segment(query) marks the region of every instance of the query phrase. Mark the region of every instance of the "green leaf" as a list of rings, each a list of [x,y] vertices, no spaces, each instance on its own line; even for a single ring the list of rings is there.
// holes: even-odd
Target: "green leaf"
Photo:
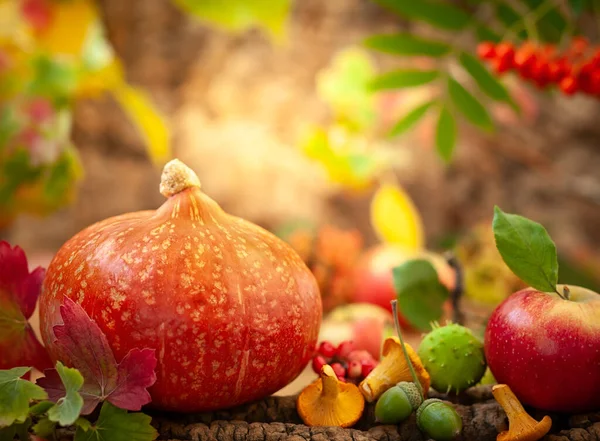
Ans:
[[[31,415],[36,416],[40,415],[47,412],[49,409],[55,405],[53,402],[49,401],[45,400],[47,401],[42,401],[30,407],[29,412]]]
[[[426,70],[426,71],[410,69],[398,70],[385,73],[373,79],[370,83],[370,89],[374,91],[381,90],[406,88],[420,86],[431,82],[439,77],[439,72],[435,70]]]
[[[502,40],[501,36],[496,33],[490,29],[483,25],[477,25],[475,31],[478,41],[491,41],[497,43]]]
[[[15,422],[23,422],[27,419],[29,412],[29,405],[31,400],[43,400],[47,398],[46,392],[40,387],[29,381],[20,378],[32,369],[25,367],[17,367],[9,370],[0,370],[0,427],[10,426]]]
[[[91,423],[88,419],[81,417],[79,417],[75,422],[74,424],[79,427],[85,431],[88,431],[92,425]]]
[[[456,143],[456,122],[454,117],[447,107],[445,105],[440,111],[436,129],[436,150],[444,161],[449,162],[452,156]]]
[[[518,30],[517,35],[520,39],[527,39],[527,32],[523,28],[523,24],[518,22],[521,22],[522,18],[512,7],[504,3],[498,2],[496,5],[496,15],[500,22],[508,29]]]
[[[79,416],[83,405],[83,399],[78,391],[82,387],[84,380],[80,372],[77,369],[65,367],[59,360],[56,365],[56,369],[64,386],[66,392],[65,396],[59,399],[56,405],[49,409],[48,414],[49,419],[54,422],[58,422],[62,426],[67,426],[73,424]]]
[[[493,131],[493,123],[489,114],[480,102],[458,82],[452,78],[448,78],[448,91],[453,104],[471,123],[487,131]]]
[[[375,35],[370,37],[365,40],[364,44],[368,47],[382,52],[400,55],[424,55],[434,57],[440,57],[447,54],[451,50],[451,46],[446,43],[422,38],[408,33],[399,33],[388,35]]]
[[[579,15],[583,12],[583,10],[586,5],[586,0],[569,0],[569,4],[574,15],[578,16]]]
[[[91,426],[86,430],[80,425],[77,429],[75,436],[74,441],[150,441],[156,439],[158,435],[157,431],[151,425],[151,417],[139,412],[133,413],[129,413],[105,401],[102,406],[99,417],[95,424]]]
[[[379,4],[402,17],[422,21],[439,28],[449,30],[460,30],[465,28],[471,20],[471,17],[465,12],[459,8],[449,3],[429,0],[420,0],[416,1],[402,0],[374,0]]]
[[[560,11],[558,5],[548,10],[546,0],[521,0],[533,11],[531,12],[544,9],[545,13],[539,15],[537,22],[537,25],[540,38],[545,42],[558,43],[561,37],[565,31],[567,26],[567,21]]]
[[[506,264],[511,270],[516,275],[532,287],[544,292],[555,292],[558,280],[558,266],[556,246],[543,226],[524,217],[517,215],[504,213],[497,205],[494,209],[493,228],[496,246]]]
[[[30,441],[29,430],[32,423],[31,419],[27,418],[24,422],[20,423],[16,423],[8,427],[0,428],[0,441],[14,441],[15,437],[21,441]]]
[[[460,62],[463,67],[471,76],[475,81],[481,90],[489,97],[497,101],[509,103],[514,106],[515,104],[507,90],[503,84],[497,80],[479,60],[470,54],[462,52],[459,57]]]
[[[440,283],[437,272],[429,261],[423,259],[408,260],[407,262],[393,269],[394,285],[402,315],[414,326],[423,331],[431,330],[430,323],[440,319],[443,313],[443,305],[449,294],[448,290]]]
[[[35,424],[32,429],[36,435],[42,438],[50,438],[54,431],[56,427],[57,422],[51,421],[48,417],[44,417]]]
[[[436,100],[431,100],[420,105],[410,111],[399,120],[394,126],[391,130],[389,136],[397,136],[404,133],[414,126],[425,116],[427,112],[436,102]]]

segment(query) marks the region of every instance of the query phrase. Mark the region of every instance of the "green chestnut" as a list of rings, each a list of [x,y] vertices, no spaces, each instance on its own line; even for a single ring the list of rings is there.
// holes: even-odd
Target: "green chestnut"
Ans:
[[[454,407],[438,399],[427,399],[418,408],[416,417],[418,428],[428,436],[436,441],[450,441],[456,438],[462,432],[462,420],[454,408]]]
[[[411,382],[400,382],[383,393],[379,398],[375,407],[375,411],[376,421],[385,424],[398,424],[408,418],[422,403],[422,399],[419,390],[415,384]]]

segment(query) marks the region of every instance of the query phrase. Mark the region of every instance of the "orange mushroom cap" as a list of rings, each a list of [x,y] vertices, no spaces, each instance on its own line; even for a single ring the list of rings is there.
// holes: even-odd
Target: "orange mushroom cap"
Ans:
[[[384,342],[382,351],[383,359],[367,377],[359,384],[359,388],[367,401],[371,402],[375,400],[384,392],[396,384],[402,381],[412,382],[413,380],[410,369],[403,352],[400,340],[397,337],[393,336],[387,338]],[[406,349],[410,360],[421,385],[425,398],[430,386],[430,378],[429,374],[425,369],[421,360],[415,351],[409,344],[405,344]]]
[[[297,410],[304,423],[309,426],[332,426],[349,427],[355,424],[363,414],[364,408],[364,399],[357,386],[351,383],[340,382],[330,365],[324,365],[321,371],[320,378],[308,386],[302,391],[297,400]]]
[[[499,384],[492,387],[492,392],[496,400],[504,410],[507,415],[509,422],[509,430],[504,431],[497,436],[497,441],[537,441],[548,433],[552,425],[552,421],[550,417],[546,416],[539,422],[533,418],[526,412],[518,399],[507,384]]]

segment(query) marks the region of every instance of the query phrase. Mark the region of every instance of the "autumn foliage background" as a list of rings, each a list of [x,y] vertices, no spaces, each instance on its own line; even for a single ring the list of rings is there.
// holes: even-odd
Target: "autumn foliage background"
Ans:
[[[467,241],[490,219],[494,203],[544,223],[576,270],[592,274],[598,265],[600,183],[597,177],[599,128],[596,122],[598,99],[537,90],[510,73],[501,80],[512,99],[489,100],[453,55],[448,62],[427,56],[385,53],[364,41],[376,34],[404,33],[442,42],[476,57],[477,41],[488,37],[450,14],[451,24],[411,11],[394,11],[389,0],[230,2],[227,9],[198,9],[192,1],[148,0],[141,2],[71,0],[59,2],[3,0],[3,47],[22,30],[11,20],[27,6],[37,29],[30,36],[33,46],[45,53],[68,52],[76,55],[70,66],[34,65],[51,73],[49,84],[36,85],[53,97],[55,110],[68,109],[71,123],[66,129],[59,124],[62,113],[55,111],[65,164],[56,172],[54,192],[40,192],[35,186],[20,190],[19,202],[2,200],[3,238],[21,245],[33,259],[45,263],[65,240],[90,223],[116,214],[159,206],[163,197],[157,192],[161,162],[173,154],[197,170],[205,190],[227,210],[278,232],[300,223],[357,230],[362,248],[381,241],[368,211],[381,183],[396,185],[412,200],[417,218],[400,229],[429,249],[442,251],[461,238]],[[581,2],[505,1],[483,2],[440,2],[476,13],[473,20],[517,45],[530,38],[555,39],[555,45],[568,44],[575,32],[582,32],[593,43],[598,40],[593,2]],[[448,162],[436,150],[437,110],[431,110],[412,129],[391,138],[389,132],[406,113],[444,93],[444,71],[474,94],[494,123],[493,131],[485,119],[478,125],[453,110],[458,135]],[[367,94],[364,85],[378,74],[405,67],[441,71],[434,81]],[[26,86],[17,83],[10,94],[3,89],[2,108],[14,110]],[[41,4],[54,9],[47,24],[35,10]],[[104,30],[107,40],[87,38],[88,29]],[[2,176],[24,176],[15,165],[7,165]],[[80,57],[87,46],[92,57]],[[557,13],[564,19],[563,25],[555,21]]]

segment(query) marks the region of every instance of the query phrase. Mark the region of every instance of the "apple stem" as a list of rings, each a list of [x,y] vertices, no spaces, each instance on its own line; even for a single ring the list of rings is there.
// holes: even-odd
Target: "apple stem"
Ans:
[[[404,357],[409,367],[413,381],[417,388],[422,399],[424,400],[423,388],[417,376],[405,346],[398,317],[398,313],[397,300],[392,300],[391,303],[394,320],[395,329],[400,341]]]
[[[570,296],[570,288],[569,290],[568,286],[564,286],[563,289],[564,298],[567,300],[569,300]]]

